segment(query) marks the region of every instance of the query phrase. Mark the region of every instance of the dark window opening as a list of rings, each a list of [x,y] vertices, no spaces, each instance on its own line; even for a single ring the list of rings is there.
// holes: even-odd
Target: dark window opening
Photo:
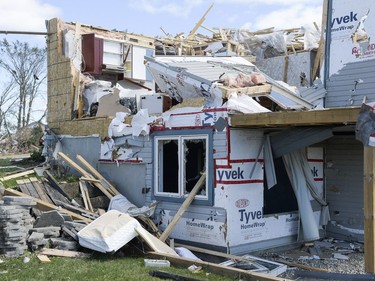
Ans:
[[[277,181],[276,185],[269,189],[268,188],[266,179],[264,185],[264,207],[263,212],[265,215],[270,214],[288,212],[294,211],[298,210],[298,206],[296,198],[282,159],[281,157],[274,159],[275,170]]]
[[[177,141],[163,141],[163,153],[162,157],[163,167],[163,192],[178,193],[178,146]]]
[[[186,155],[185,153],[186,159],[185,167],[186,175],[186,184],[185,189],[187,193],[191,192],[195,185],[198,181],[201,175],[201,172],[205,171],[205,159],[206,155],[205,151],[206,145],[205,140],[186,140],[185,143]],[[205,190],[205,185],[203,185],[201,190]]]

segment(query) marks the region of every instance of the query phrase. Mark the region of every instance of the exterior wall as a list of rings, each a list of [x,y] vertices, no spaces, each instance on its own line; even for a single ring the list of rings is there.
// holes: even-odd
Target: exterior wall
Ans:
[[[79,161],[75,161],[77,155],[81,155],[88,162],[94,167],[96,167],[100,156],[100,139],[98,135],[86,136],[76,137],[61,135],[59,137],[59,141],[56,145],[58,148],[58,150],[63,152],[70,158],[83,168],[85,169],[85,167],[81,165]],[[69,172],[78,176],[81,176],[81,174],[77,172],[74,168],[70,168]]]
[[[335,136],[324,143],[326,151],[325,176],[326,174],[326,198],[330,211],[331,221],[327,228],[327,236],[343,239],[359,241],[363,241],[364,230],[363,209],[364,200],[363,187],[363,161],[363,145],[354,139],[354,136]]]
[[[375,68],[375,1],[330,0],[330,8],[327,23],[328,33],[326,60],[329,62],[326,67],[326,84],[327,92],[325,106],[328,108],[335,107],[360,106],[365,96],[369,103],[375,101],[375,93],[373,89],[375,85],[375,79],[373,75]]]
[[[55,18],[49,21],[48,26],[48,33],[52,33],[48,37],[48,53],[47,64],[48,86],[48,94],[47,111],[48,109],[47,121],[51,129],[56,130],[60,130],[60,123],[72,119],[72,109],[74,88],[73,85],[73,76],[71,70],[70,59],[63,55],[62,35],[62,22]],[[61,134],[68,133],[60,131]]]
[[[264,186],[263,171],[263,155],[260,149],[263,143],[263,134],[262,130],[235,129],[227,127],[224,131],[213,133],[213,150],[222,157],[214,157],[215,163],[214,174],[209,176],[214,178],[213,190],[215,195],[213,205],[202,206],[193,203],[182,216],[170,236],[178,241],[188,244],[197,244],[204,247],[237,254],[292,243],[297,241],[299,217],[297,212],[288,212],[283,214],[263,216],[263,190]],[[171,202],[160,200],[155,218],[161,229],[165,229],[180,207],[180,203]],[[206,118],[197,118],[195,113],[190,116],[185,114],[183,122],[178,116],[169,120],[170,124],[181,124],[185,126],[191,121],[193,125],[197,119],[202,120]]]

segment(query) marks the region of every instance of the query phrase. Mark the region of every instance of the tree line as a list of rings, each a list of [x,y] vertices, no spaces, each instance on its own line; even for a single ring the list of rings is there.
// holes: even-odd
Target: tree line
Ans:
[[[37,98],[42,96],[45,92],[42,88],[46,81],[46,60],[47,52],[46,48],[30,47],[28,43],[19,41],[9,42],[5,39],[0,42],[0,127],[0,137],[8,135],[35,122],[41,122],[47,112],[45,111],[35,119],[35,114],[34,109],[38,100]]]

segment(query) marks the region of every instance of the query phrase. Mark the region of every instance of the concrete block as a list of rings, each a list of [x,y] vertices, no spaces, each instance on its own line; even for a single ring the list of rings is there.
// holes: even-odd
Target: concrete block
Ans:
[[[29,206],[34,206],[37,204],[31,198],[15,196],[4,196],[3,199],[5,205],[12,205]]]
[[[32,243],[36,242],[40,240],[44,239],[44,234],[42,233],[34,232],[33,231],[27,239],[27,242]]]
[[[51,238],[50,241],[54,248],[60,249],[63,250],[78,250],[79,246],[78,242],[72,240],[68,240],[61,238]]]
[[[64,222],[65,221],[63,216],[57,211],[49,211],[47,212],[43,212],[40,217],[36,220],[34,224],[34,228],[44,227],[51,226],[61,226]]]
[[[61,227],[44,227],[40,228],[33,228],[29,230],[29,233],[38,232],[38,233],[42,233],[46,238],[53,237],[60,237],[60,235]]]
[[[82,223],[74,221],[70,222],[66,222],[68,221],[64,222],[63,226],[65,226],[69,228],[73,228],[78,232],[86,226],[87,224],[86,222]]]

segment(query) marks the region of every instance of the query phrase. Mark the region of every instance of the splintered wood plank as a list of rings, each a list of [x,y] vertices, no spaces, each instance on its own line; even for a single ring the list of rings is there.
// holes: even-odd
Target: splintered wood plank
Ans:
[[[193,259],[176,256],[168,254],[164,254],[155,252],[149,253],[152,257],[159,258],[164,258],[170,261],[173,266],[183,267],[187,267],[193,264],[200,266],[206,270],[206,271],[220,275],[233,276],[237,278],[240,276],[242,279],[254,281],[292,281],[289,279],[277,277],[267,274],[259,273],[227,266],[223,266],[218,264],[213,263],[204,261],[197,259]]]
[[[73,218],[78,220],[82,220],[88,222],[92,222],[92,219],[84,217],[84,216],[78,214],[65,209],[49,203],[16,190],[14,189],[8,188],[4,190],[4,195],[18,196],[23,197],[32,198],[34,202],[36,202],[37,203],[36,208],[42,211],[57,210],[57,211],[65,213],[69,215]]]
[[[66,155],[64,153],[60,152],[58,154],[62,159],[79,172],[85,177],[88,178],[94,178],[92,175],[78,165]],[[104,195],[111,199],[113,198],[113,195],[100,183],[94,182],[94,185],[102,191]]]
[[[347,107],[343,108],[333,108],[320,110],[300,111],[274,112],[269,112],[253,114],[233,115],[231,117],[231,127],[269,127],[290,126],[299,126],[322,125],[335,125],[333,124],[344,125],[355,124],[357,120],[360,111],[360,107]]]
[[[119,194],[119,193],[115,187],[108,181],[93,167],[80,155],[77,155],[76,158],[90,171],[93,175],[99,179],[103,186],[107,185],[108,186],[110,191],[115,195]],[[103,183],[104,181],[104,185]]]
[[[71,251],[56,249],[47,248],[43,248],[41,252],[40,253],[47,256],[58,256],[62,257],[81,258],[86,258],[91,256],[91,254],[75,251]]]
[[[79,185],[81,194],[81,198],[82,197],[85,209],[89,210],[89,206],[87,200],[86,194],[83,186],[84,183],[81,181],[80,180]]]
[[[58,205],[57,202],[57,200],[71,204],[69,203],[71,203],[68,198],[67,198],[57,190],[51,186],[50,186],[49,182],[44,179],[42,185],[43,183],[43,186],[53,203],[53,204]]]
[[[370,146],[364,146],[364,243],[366,251],[365,252],[365,271],[371,273],[375,272],[375,211],[375,194],[374,190],[375,186],[374,176],[375,172],[375,148]]]
[[[48,256],[42,254],[38,254],[37,257],[42,263],[47,263],[52,261],[48,258]]]
[[[19,173],[7,176],[0,178],[0,181],[4,181],[17,178],[29,175],[34,173],[34,170],[28,170],[30,171],[26,171]]]
[[[32,183],[35,189],[38,194],[40,199],[42,200],[50,203],[53,204],[52,200],[50,199],[48,195],[47,195],[45,190],[37,179],[38,178],[30,178],[30,180]]]
[[[192,202],[195,196],[199,191],[204,183],[206,179],[206,173],[203,173],[191,191],[189,195],[182,204],[170,223],[168,225],[162,234],[159,239],[164,242],[167,239],[169,235],[173,230],[175,226],[183,214],[190,205]]]
[[[30,180],[31,179],[25,179],[24,181],[24,185],[27,189],[28,191],[27,195],[28,194],[33,197],[40,199],[41,199],[41,198],[35,189],[34,185],[33,184]]]

